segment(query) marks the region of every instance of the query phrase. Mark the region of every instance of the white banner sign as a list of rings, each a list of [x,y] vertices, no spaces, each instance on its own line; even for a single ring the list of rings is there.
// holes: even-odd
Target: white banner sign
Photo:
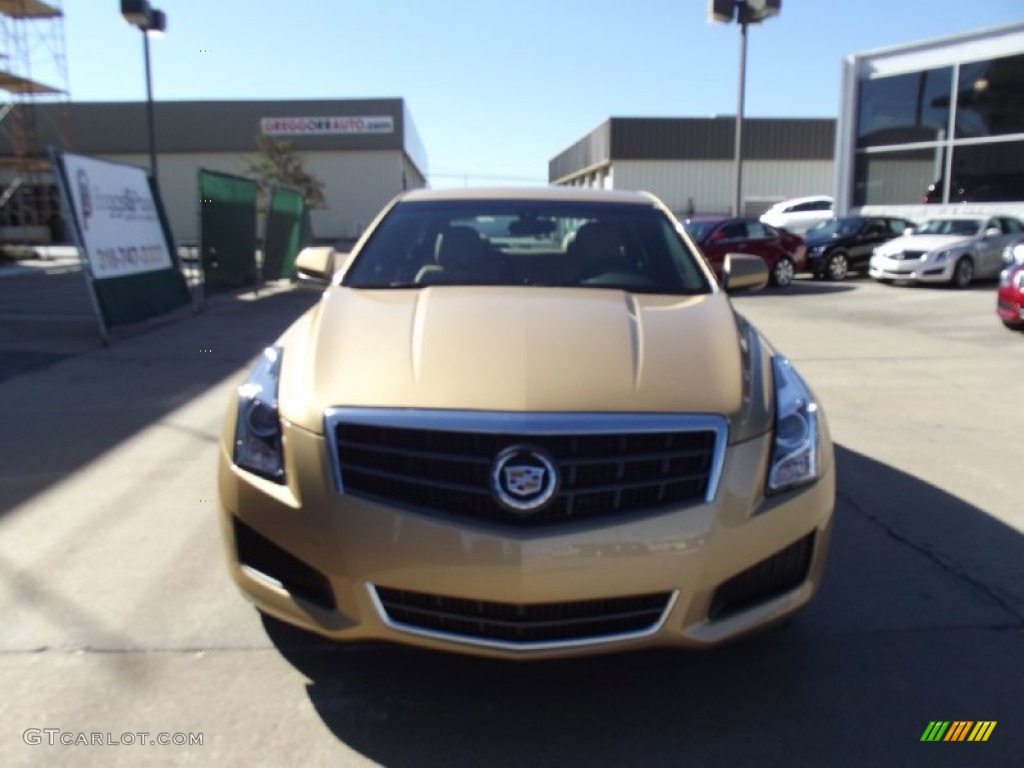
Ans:
[[[171,268],[172,261],[144,170],[142,168],[64,153],[61,157],[68,185],[70,201],[94,279],[103,279]]]
[[[394,122],[392,116],[385,115],[381,116],[309,117],[267,117],[261,119],[261,130],[264,135],[322,135],[345,134],[389,134],[394,132]]]

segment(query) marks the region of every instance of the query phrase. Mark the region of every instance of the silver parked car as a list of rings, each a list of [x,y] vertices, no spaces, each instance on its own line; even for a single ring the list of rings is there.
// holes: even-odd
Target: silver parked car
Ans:
[[[869,267],[870,276],[882,282],[902,281],[947,283],[960,288],[968,286],[975,278],[996,278],[1004,265],[1002,255],[1005,248],[1024,232],[1024,222],[1012,217],[978,214],[949,216],[927,220],[909,234],[892,240],[879,246],[874,250]]]

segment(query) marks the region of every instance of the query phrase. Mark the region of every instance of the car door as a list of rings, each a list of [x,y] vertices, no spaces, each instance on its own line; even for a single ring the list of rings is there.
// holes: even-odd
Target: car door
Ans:
[[[1012,217],[998,217],[1004,234],[1001,239],[1001,243],[996,256],[996,262],[993,268],[997,272],[1001,271],[1006,265],[1003,258],[1007,248],[1018,243],[1024,242],[1024,223],[1019,220]]]
[[[746,241],[746,231],[742,221],[734,220],[726,220],[721,223],[711,230],[700,244],[703,252],[716,275],[721,276],[724,258],[727,253],[734,252],[745,253]]]
[[[779,259],[786,251],[776,230],[756,220],[748,220],[743,222],[747,238],[744,252],[756,255],[763,259],[770,270]]]
[[[851,265],[856,264],[861,264],[868,261],[875,247],[886,240],[892,237],[891,231],[884,219],[874,218],[865,222],[860,230],[848,247]]]
[[[982,230],[979,236],[977,247],[978,262],[976,266],[976,274],[980,277],[991,277],[998,274],[1002,265],[1002,252],[1009,238],[999,218],[993,217],[984,223]],[[997,229],[1000,234],[988,236],[985,234],[992,229]]]

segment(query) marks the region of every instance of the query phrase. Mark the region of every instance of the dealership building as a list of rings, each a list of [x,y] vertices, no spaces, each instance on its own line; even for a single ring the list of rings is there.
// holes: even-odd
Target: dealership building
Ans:
[[[858,54],[843,62],[841,111],[838,122],[836,191],[839,210],[855,209],[870,212],[891,212],[914,219],[947,211],[993,211],[1024,217],[1024,21],[954,36]]]
[[[744,119],[741,208],[746,215],[756,215],[780,200],[808,195],[833,194],[838,212],[885,212],[917,219],[944,212],[994,211],[1024,217],[1024,26],[1023,22],[851,56],[841,63],[841,111],[838,119]],[[678,214],[728,214],[733,204],[735,117],[709,118],[610,118],[549,161],[549,180],[552,184],[651,191]]]
[[[733,200],[735,117],[694,118],[649,118],[611,117],[549,162],[549,182],[558,185],[645,190],[659,196],[677,215],[728,214]],[[781,200],[805,195],[829,193],[834,185],[835,119],[802,119],[750,118],[744,120],[743,211],[754,216]]]
[[[323,182],[325,207],[311,211],[312,234],[321,241],[354,239],[392,197],[405,189],[426,186],[426,154],[403,99],[259,101],[167,101],[154,104],[159,187],[176,241],[187,244],[198,241],[200,201],[197,179],[201,168],[244,177],[247,163],[257,157],[255,140],[259,134],[290,140],[294,151],[303,156],[306,170]],[[37,104],[40,146],[59,143],[46,127],[65,123],[73,152],[149,168],[149,146],[145,103],[83,103]],[[47,233],[43,212],[46,200],[56,194],[51,173],[21,184],[0,211],[0,239],[39,239]],[[25,171],[0,165],[0,191],[14,187]],[[0,155],[10,156],[12,149],[0,133]],[[47,113],[58,110],[68,113],[58,118]]]

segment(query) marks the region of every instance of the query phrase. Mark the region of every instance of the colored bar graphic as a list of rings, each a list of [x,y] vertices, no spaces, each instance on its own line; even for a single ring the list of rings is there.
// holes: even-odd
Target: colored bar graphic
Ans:
[[[997,722],[998,721],[978,721],[975,727],[968,738],[969,741],[987,741],[993,730]]]
[[[961,741],[965,738],[968,728],[974,723],[970,721],[954,721],[944,740],[945,741]]]
[[[977,742],[988,741],[998,721],[930,721],[919,741],[927,741],[931,742],[940,741],[954,742],[973,741]]]

